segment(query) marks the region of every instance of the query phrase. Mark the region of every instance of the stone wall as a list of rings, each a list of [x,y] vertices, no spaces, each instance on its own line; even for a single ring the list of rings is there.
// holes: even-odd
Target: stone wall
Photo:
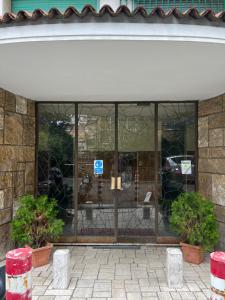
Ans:
[[[225,95],[205,101],[199,102],[199,109],[198,113],[199,117],[198,124],[198,135],[199,157],[199,163],[198,167],[199,173],[199,191],[205,196],[210,198],[216,205],[216,212],[221,234],[221,247],[225,248]]]
[[[0,89],[0,260],[4,258],[6,251],[11,247],[10,230],[10,223],[13,213],[13,208],[18,197],[25,193],[33,193],[35,188],[35,103]],[[199,190],[202,194],[211,199],[216,205],[216,211],[221,233],[221,245],[225,250],[225,95],[205,101],[199,102],[198,118],[198,132],[199,162],[198,166],[199,174]]]
[[[0,261],[4,256],[6,251],[10,248],[12,243],[10,237],[10,223],[13,213],[13,208],[18,197],[25,193],[34,193],[35,163],[35,106],[34,102],[15,95],[4,90],[0,90]]]

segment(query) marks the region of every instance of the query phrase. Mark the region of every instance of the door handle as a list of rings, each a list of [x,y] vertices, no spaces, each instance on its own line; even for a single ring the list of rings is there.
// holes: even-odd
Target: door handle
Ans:
[[[111,185],[110,189],[113,190],[117,189],[116,188],[116,178],[115,177],[111,177]]]
[[[122,181],[121,177],[117,177],[117,188],[118,190],[122,190]]]
[[[111,177],[111,184],[110,189],[113,190],[117,189],[118,190],[123,190],[122,187],[122,181],[121,177]]]

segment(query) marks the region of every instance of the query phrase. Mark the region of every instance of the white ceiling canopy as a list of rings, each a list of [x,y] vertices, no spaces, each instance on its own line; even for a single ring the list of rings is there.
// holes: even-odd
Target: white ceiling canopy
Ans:
[[[223,27],[177,24],[140,24],[130,23],[124,24],[106,23],[81,23],[79,24],[49,24],[18,26],[0,28],[0,68],[1,72],[0,81],[0,87],[25,97],[40,101],[127,101],[198,100],[207,99],[225,92],[225,28]]]

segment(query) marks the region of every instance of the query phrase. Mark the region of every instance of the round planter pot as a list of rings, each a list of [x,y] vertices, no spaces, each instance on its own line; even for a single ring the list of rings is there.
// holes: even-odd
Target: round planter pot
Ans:
[[[199,264],[203,262],[204,258],[204,255],[203,248],[199,246],[196,246],[184,243],[181,242],[180,245],[182,250],[184,261],[195,264]]]
[[[32,250],[32,265],[34,268],[39,267],[45,265],[49,263],[49,260],[53,246],[53,244],[48,243],[46,246],[35,249]]]

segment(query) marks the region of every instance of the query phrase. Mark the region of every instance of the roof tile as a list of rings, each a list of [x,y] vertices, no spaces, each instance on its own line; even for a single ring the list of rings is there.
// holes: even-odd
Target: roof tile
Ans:
[[[148,12],[145,8],[140,6],[136,8],[132,11],[126,6],[122,5],[115,11],[108,5],[104,5],[99,11],[96,11],[95,8],[90,5],[85,5],[80,13],[75,7],[69,7],[63,12],[56,8],[52,8],[47,12],[40,9],[35,9],[32,13],[22,10],[16,14],[12,13],[6,13],[0,17],[0,23],[15,23],[23,21],[37,21],[44,17],[49,19],[68,18],[72,16],[76,16],[80,18],[83,18],[90,14],[94,17],[101,17],[108,14],[112,17],[123,15],[130,17],[134,17],[139,15],[145,18],[150,18],[154,16],[157,16],[161,18],[166,18],[172,16],[179,19],[189,17],[193,19],[206,19],[209,21],[220,21],[225,22],[225,11],[220,12],[215,14],[211,9],[207,9],[203,11],[199,12],[196,8],[191,8],[183,12],[179,11],[176,7],[164,12],[163,8],[157,7]]]

